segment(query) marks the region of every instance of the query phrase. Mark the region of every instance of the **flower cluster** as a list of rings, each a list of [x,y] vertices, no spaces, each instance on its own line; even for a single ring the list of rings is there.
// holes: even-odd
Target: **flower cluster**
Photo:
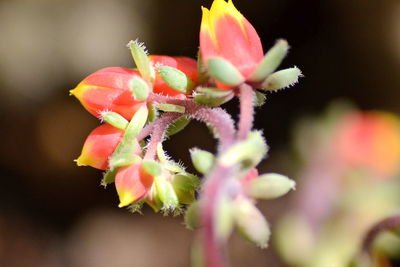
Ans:
[[[263,92],[281,89],[296,83],[302,72],[296,67],[274,72],[287,54],[289,46],[285,40],[280,40],[264,55],[260,39],[253,27],[235,7],[231,1],[215,0],[209,10],[204,7],[200,33],[200,49],[197,61],[191,58],[159,55],[148,55],[142,43],[135,41],[127,43],[137,68],[108,67],[95,72],[87,77],[70,93],[78,98],[85,109],[104,123],[89,134],[80,156],[76,161],[78,165],[89,166],[106,171],[102,183],[106,185],[114,182],[120,201],[119,207],[131,206],[135,210],[145,202],[156,211],[180,211],[181,205],[192,204],[187,210],[186,223],[191,229],[201,224],[212,232],[212,238],[206,237],[205,246],[213,254],[213,244],[224,242],[236,224],[246,238],[263,247],[267,244],[269,233],[268,223],[255,205],[255,198],[268,199],[281,196],[294,188],[294,182],[285,176],[277,174],[267,174],[259,176],[256,167],[265,156],[268,148],[260,132],[252,130],[254,105],[261,105],[265,99]],[[192,118],[207,124],[219,140],[217,156],[199,149],[191,150],[192,161],[197,171],[205,176],[201,184],[198,177],[185,171],[184,167],[168,158],[162,147],[162,143],[167,136],[171,136],[185,127]],[[232,119],[220,106],[236,96],[240,99],[240,120],[236,129]],[[211,262],[213,257],[208,255]]]

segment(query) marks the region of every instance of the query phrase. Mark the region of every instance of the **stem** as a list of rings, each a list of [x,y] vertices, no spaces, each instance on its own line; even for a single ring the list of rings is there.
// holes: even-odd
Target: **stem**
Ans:
[[[251,130],[253,125],[254,117],[254,92],[253,88],[249,85],[244,83],[245,84],[243,84],[239,86],[240,96],[240,113],[237,136],[238,140],[242,140],[245,139]]]
[[[382,220],[373,226],[367,233],[363,241],[362,249],[364,253],[368,253],[369,254],[371,253],[372,245],[378,235],[382,232],[395,229],[395,228],[400,227],[400,215],[396,215]]]
[[[166,131],[169,125],[175,120],[181,116],[181,114],[179,113],[167,113],[163,115],[163,116],[152,123],[149,126],[151,125],[148,130],[151,132],[151,137],[147,147],[146,153],[144,157],[144,159],[154,159],[155,156],[158,143],[162,142],[164,138],[165,134]]]

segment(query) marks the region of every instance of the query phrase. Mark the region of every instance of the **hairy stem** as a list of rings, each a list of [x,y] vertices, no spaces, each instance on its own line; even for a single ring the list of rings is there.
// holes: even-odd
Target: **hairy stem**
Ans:
[[[384,219],[373,226],[367,233],[363,241],[362,249],[364,253],[366,253],[370,254],[372,246],[375,240],[379,234],[385,231],[392,230],[396,228],[400,227],[400,215],[394,215],[396,216],[389,217],[385,219]]]
[[[240,113],[237,136],[238,140],[242,140],[246,138],[253,126],[254,116],[254,92],[253,88],[249,85],[245,83],[239,86],[240,96],[239,94],[240,102]]]

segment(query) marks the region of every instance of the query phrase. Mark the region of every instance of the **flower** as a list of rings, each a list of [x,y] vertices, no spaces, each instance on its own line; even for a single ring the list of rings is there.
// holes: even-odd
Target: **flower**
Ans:
[[[202,7],[203,14],[202,18],[200,34],[200,49],[201,55],[206,66],[209,59],[215,57],[221,57],[234,65],[245,78],[248,78],[254,71],[258,64],[263,58],[263,51],[260,39],[254,28],[240,12],[236,9],[231,0],[227,2],[223,0],[214,0],[214,1],[209,11],[207,8]]]
[[[118,67],[109,67],[97,71],[91,74],[87,77],[74,89],[70,91],[71,94],[78,98],[81,103],[90,113],[99,118],[101,118],[101,112],[106,110],[118,113],[127,119],[131,119],[135,112],[146,102],[134,100],[131,90],[129,88],[129,81],[136,75],[140,75],[137,71]]]
[[[159,55],[150,55],[149,57],[150,61],[154,66],[161,65],[169,66],[177,69],[183,72],[188,78],[194,82],[193,87],[198,80],[197,63],[194,59],[187,57],[174,57]],[[157,72],[156,77],[154,84],[153,91],[160,94],[172,96],[185,96],[180,91],[175,90],[166,84]],[[191,94],[191,90],[189,90],[187,94]]]
[[[99,169],[104,170],[108,169],[108,160],[114,151],[121,140],[124,132],[123,130],[116,128],[108,124],[103,124],[92,131],[87,138],[85,142],[80,156],[76,161],[78,166],[90,166]]]
[[[140,163],[136,163],[119,169],[116,175],[115,180],[115,184],[116,188],[120,201],[119,207],[124,207],[144,199],[152,186],[154,178],[149,174],[143,170]]]

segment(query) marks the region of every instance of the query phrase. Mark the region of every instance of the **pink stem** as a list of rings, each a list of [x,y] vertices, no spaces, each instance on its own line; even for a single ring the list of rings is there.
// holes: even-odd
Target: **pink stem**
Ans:
[[[239,121],[237,137],[239,141],[245,139],[251,130],[253,125],[254,115],[254,92],[253,88],[249,85],[244,83],[245,84],[243,84],[239,86],[240,96],[239,94],[240,102],[240,114]]]

